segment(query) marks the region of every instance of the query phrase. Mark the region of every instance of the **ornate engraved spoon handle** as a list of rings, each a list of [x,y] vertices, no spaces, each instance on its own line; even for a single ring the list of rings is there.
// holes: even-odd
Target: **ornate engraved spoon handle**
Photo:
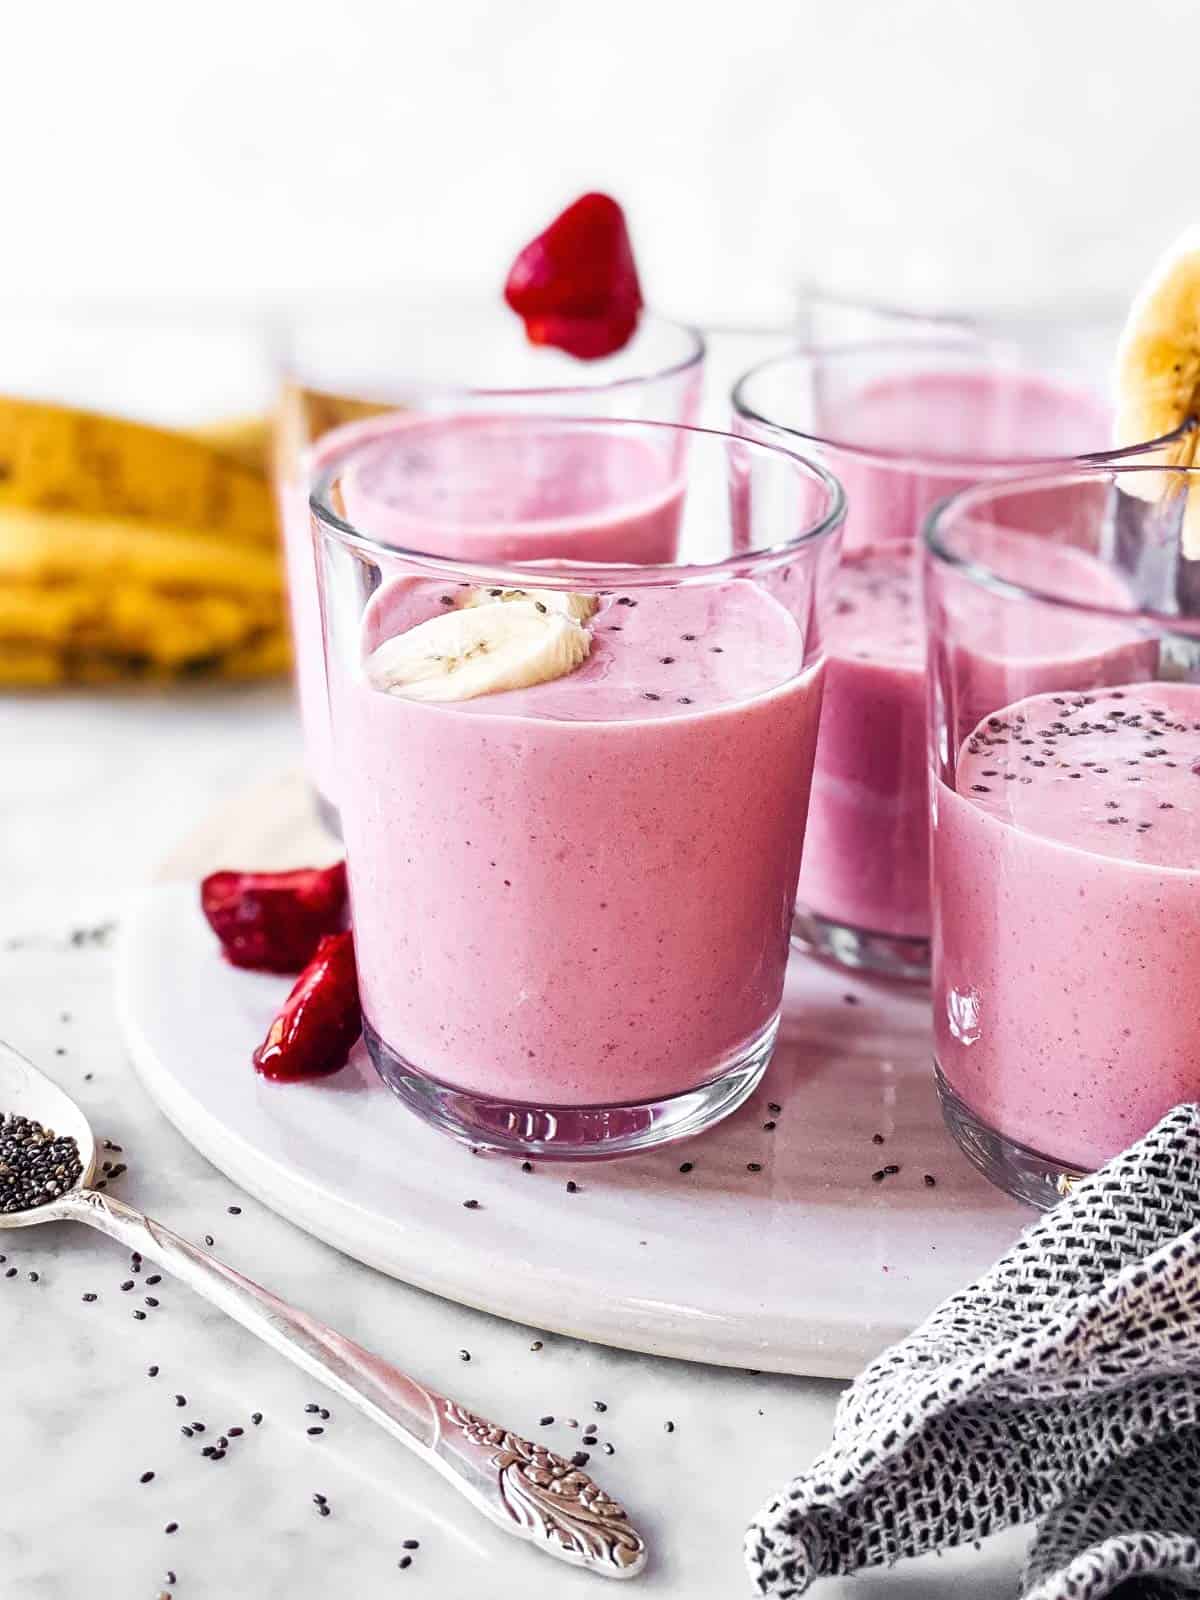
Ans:
[[[635,1577],[645,1566],[647,1546],[620,1506],[606,1496],[587,1474],[556,1454],[474,1414],[448,1398],[426,1388],[353,1341],[285,1302],[147,1217],[111,1197],[81,1187],[43,1209],[44,1216],[85,1222],[173,1273],[297,1365],[362,1410],[440,1472],[494,1523],[559,1559],[612,1578]]]

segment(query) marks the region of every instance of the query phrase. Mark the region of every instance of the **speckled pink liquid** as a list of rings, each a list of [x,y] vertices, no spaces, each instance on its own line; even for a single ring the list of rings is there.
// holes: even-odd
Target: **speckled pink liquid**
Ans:
[[[590,624],[596,643],[580,669],[550,683],[451,704],[421,704],[377,690],[360,674],[335,681],[335,714],[352,903],[365,1017],[392,1054],[423,1075],[475,1094],[540,1106],[630,1105],[674,1096],[715,1078],[774,1023],[781,996],[820,704],[820,669],[803,670],[804,641],[794,618],[761,587],[743,578],[715,583],[610,594]],[[379,591],[365,615],[363,650],[441,610],[454,595],[445,585],[397,579]]]
[[[837,611],[830,628],[824,706],[799,894],[799,905],[830,923],[895,939],[927,940],[930,930],[927,762],[925,748],[925,640],[919,581],[918,542],[924,519],[938,499],[986,476],[1017,471],[1021,461],[1066,457],[1105,447],[1108,429],[1106,411],[1092,396],[1028,373],[1000,370],[972,372],[912,372],[874,382],[821,418],[820,433],[847,448],[830,447],[828,459],[847,492],[848,509]]]
[[[973,1115],[1007,1138],[1064,1164],[1093,1169],[1141,1135],[1175,1103],[1200,1097],[1200,1039],[1192,999],[1200,966],[1200,686],[1182,683],[1133,683],[1085,694],[1035,695],[1003,708],[973,731],[960,756],[954,786],[938,783],[935,837],[935,1009],[937,1057],[945,1081]]]

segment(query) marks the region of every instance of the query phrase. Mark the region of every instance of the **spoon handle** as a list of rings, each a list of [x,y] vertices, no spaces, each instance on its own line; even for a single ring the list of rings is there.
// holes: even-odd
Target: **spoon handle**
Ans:
[[[498,1526],[557,1558],[612,1578],[636,1577],[646,1563],[646,1543],[618,1506],[580,1469],[554,1453],[476,1415],[458,1403],[423,1386],[371,1352],[279,1298],[149,1218],[110,1196],[80,1187],[54,1204],[56,1216],[86,1223],[165,1268],[300,1367],[360,1409],[436,1469]]]

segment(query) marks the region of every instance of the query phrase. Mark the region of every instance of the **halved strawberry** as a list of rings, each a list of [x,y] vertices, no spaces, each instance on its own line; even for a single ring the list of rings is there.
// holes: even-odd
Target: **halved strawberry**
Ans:
[[[201,886],[202,911],[221,943],[227,959],[235,966],[281,973],[297,973],[309,961],[322,937],[342,927],[347,893],[345,863],[340,862],[323,869],[312,868],[279,873],[216,872],[205,878]]]
[[[273,1080],[290,1081],[331,1074],[343,1067],[361,1031],[361,1015],[352,932],[348,930],[322,939],[315,955],[293,987],[283,1007],[270,1026],[266,1038],[253,1054],[253,1063],[258,1072]]]
[[[552,345],[583,359],[597,359],[620,350],[635,332],[643,301],[625,216],[617,202],[603,193],[587,193],[571,205],[521,251],[510,270],[505,287],[506,303],[523,318],[530,343]]]

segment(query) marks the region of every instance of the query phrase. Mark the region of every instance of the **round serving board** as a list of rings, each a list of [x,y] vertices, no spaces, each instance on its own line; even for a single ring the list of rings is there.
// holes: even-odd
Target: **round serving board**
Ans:
[[[254,1074],[249,1060],[290,980],[234,970],[224,962],[198,908],[197,879],[217,866],[275,868],[329,860],[338,852],[313,820],[303,783],[288,777],[237,797],[174,855],[123,926],[118,975],[120,1015],[136,1068],[157,1105],[208,1159],[265,1204],[353,1257],[428,1291],[545,1329],[658,1355],[801,1374],[847,1377],[990,1263],[1032,1215],[986,1185],[958,1153],[941,1125],[931,1078],[928,997],[919,991],[865,982],[798,956],[792,960],[779,1047],[762,1086],[737,1114],[698,1140],[622,1161],[578,1165],[538,1162],[530,1175],[509,1159],[476,1156],[418,1122],[376,1079],[360,1047],[343,1073],[315,1083],[273,1085]],[[884,1165],[898,1165],[899,1174],[872,1181]]]

